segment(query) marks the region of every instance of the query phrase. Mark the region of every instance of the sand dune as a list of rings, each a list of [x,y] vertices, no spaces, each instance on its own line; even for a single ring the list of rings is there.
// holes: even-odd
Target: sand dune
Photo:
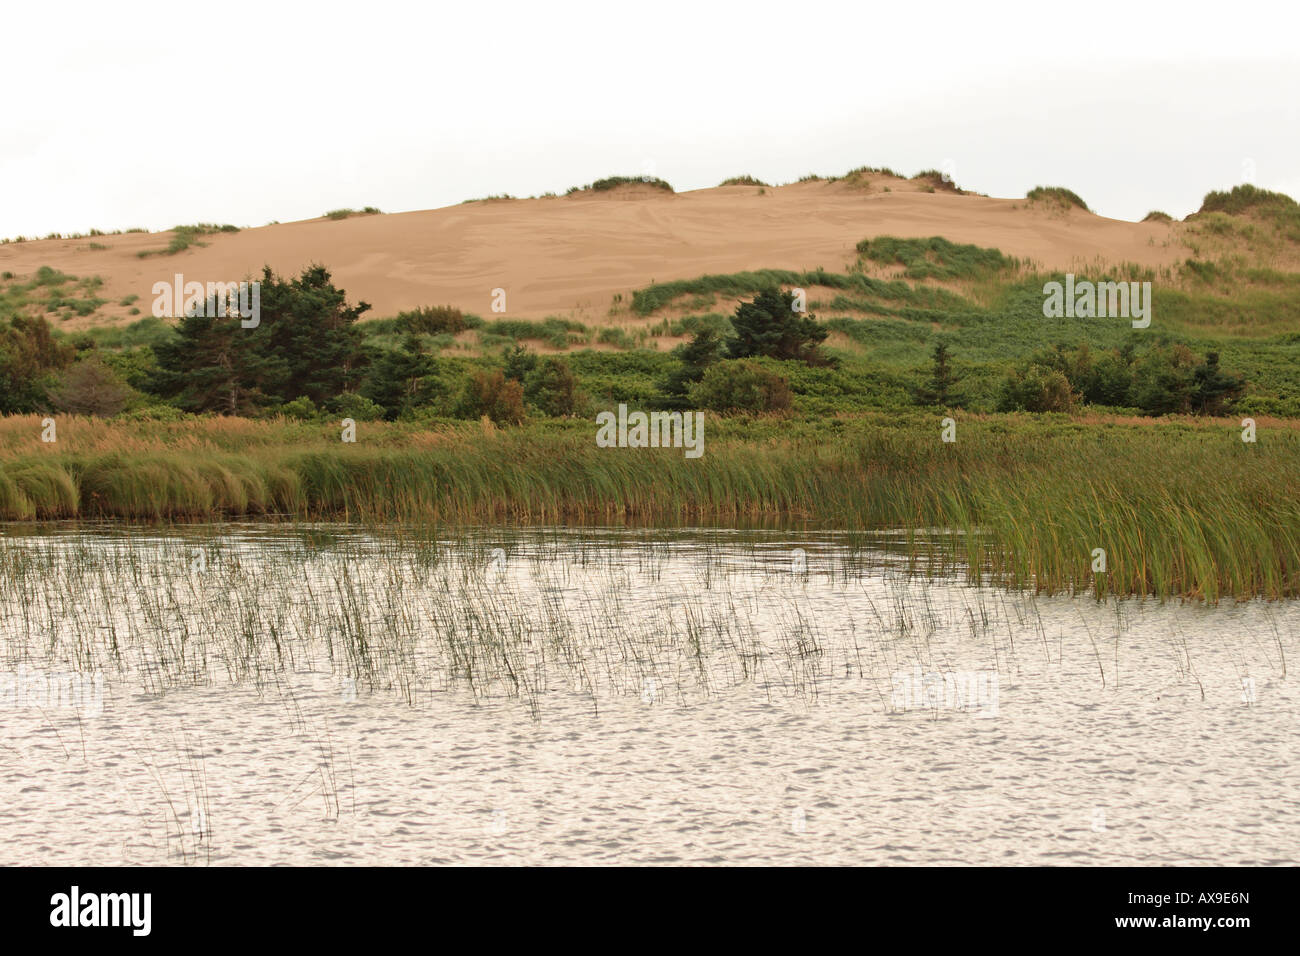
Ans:
[[[187,280],[227,281],[258,273],[264,263],[287,275],[314,261],[326,264],[351,299],[372,303],[371,318],[422,305],[449,304],[490,317],[493,288],[506,289],[508,317],[531,318],[560,315],[599,325],[616,295],[658,281],[761,268],[839,270],[853,259],[857,241],[884,234],[912,237],[942,235],[954,241],[990,246],[1049,268],[1093,267],[1099,261],[1165,265],[1186,255],[1176,238],[1179,225],[1127,222],[1010,199],[922,191],[922,183],[880,177],[865,190],[842,182],[808,182],[773,188],[730,186],[674,194],[643,187],[544,199],[482,201],[427,211],[293,222],[204,237],[205,245],[173,255],[139,258],[138,251],[165,247],[169,234],[134,234],[95,238],[108,249],[90,250],[90,240],[45,240],[0,246],[0,269],[24,275],[45,264],[78,276],[99,275],[105,280],[101,295],[111,301],[97,316],[60,323],[64,328],[132,319],[118,302],[130,294],[140,296],[136,306],[148,315],[153,283],[183,272]]]

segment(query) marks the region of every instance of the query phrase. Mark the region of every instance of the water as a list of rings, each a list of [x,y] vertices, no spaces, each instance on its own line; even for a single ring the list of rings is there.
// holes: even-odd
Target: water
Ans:
[[[1194,605],[1037,596],[968,587],[959,578],[910,576],[893,537],[856,538],[824,532],[475,531],[431,541],[330,526],[293,529],[251,525],[143,533],[113,528],[6,530],[0,555],[0,865],[561,863],[1293,864],[1299,855],[1296,662],[1297,603]]]

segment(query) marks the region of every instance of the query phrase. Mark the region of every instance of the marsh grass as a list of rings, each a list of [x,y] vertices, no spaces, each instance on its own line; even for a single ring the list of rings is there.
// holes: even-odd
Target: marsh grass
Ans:
[[[289,684],[292,674],[328,677],[330,699],[345,707],[345,694],[384,695],[418,707],[449,693],[479,703],[513,701],[539,719],[552,698],[585,700],[594,714],[633,698],[648,706],[689,706],[745,688],[769,701],[805,707],[829,688],[850,690],[891,710],[890,681],[901,669],[943,673],[971,665],[1015,672],[1029,654],[1060,664],[1035,597],[961,586],[955,579],[916,580],[913,556],[902,537],[778,533],[465,529],[398,525],[373,533],[357,526],[317,525],[283,529],[228,528],[168,529],[133,535],[110,528],[0,538],[0,667],[74,668],[99,673],[125,692],[157,697],[196,687],[242,686],[285,700],[296,733],[314,733],[319,751],[315,785],[284,797],[320,795],[326,818],[337,819],[351,758],[334,752],[327,733],[310,727]],[[184,826],[209,803],[200,742],[187,740],[175,775],[152,772],[169,808],[168,838],[183,838],[187,854],[206,852],[210,830]],[[1129,623],[1145,613],[1140,602],[1076,605],[1083,628],[1101,625],[1092,647],[1101,687],[1118,685]],[[1286,644],[1270,609],[1261,605],[1241,652],[1286,678]],[[1198,681],[1188,644],[1169,635],[1182,683]]]
[[[808,521],[846,529],[900,529],[927,570],[961,570],[973,581],[1053,592],[1179,596],[1212,601],[1234,596],[1288,597],[1300,593],[1300,504],[1292,492],[1300,458],[1300,429],[1282,422],[1261,422],[1258,443],[1242,443],[1236,421],[1145,423],[1018,416],[962,416],[957,443],[940,443],[938,417],[919,415],[842,417],[824,424],[792,420],[708,419],[705,456],[687,460],[678,449],[597,449],[592,422],[572,420],[490,431],[471,424],[425,431],[411,425],[366,423],[360,443],[342,444],[332,426],[216,419],[135,426],[82,419],[62,419],[58,447],[39,446],[40,418],[8,418],[0,429],[0,515],[11,520],[80,517],[154,521],[248,515],[430,523],[583,523],[681,525]],[[1094,575],[1090,567],[1095,547],[1107,551],[1107,573]],[[918,533],[923,528],[952,532],[939,540]]]

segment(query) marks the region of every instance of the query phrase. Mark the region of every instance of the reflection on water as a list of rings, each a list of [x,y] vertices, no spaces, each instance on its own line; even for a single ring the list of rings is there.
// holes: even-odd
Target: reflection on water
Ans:
[[[1295,603],[1206,606],[1033,597],[912,575],[896,536],[777,531],[480,530],[439,537],[408,532],[379,537],[354,527],[250,525],[143,532],[106,528],[6,530],[0,557],[0,864],[580,862],[965,863],[1295,863],[1298,847],[1295,657],[1300,611]]]

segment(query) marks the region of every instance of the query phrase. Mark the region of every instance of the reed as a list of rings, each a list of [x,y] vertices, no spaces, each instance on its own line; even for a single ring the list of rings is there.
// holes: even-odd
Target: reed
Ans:
[[[1169,421],[963,416],[957,442],[944,444],[935,416],[867,414],[816,422],[782,419],[708,419],[704,457],[687,460],[680,449],[596,448],[592,422],[555,420],[507,430],[455,423],[427,430],[408,423],[363,423],[356,444],[343,443],[332,427],[276,420],[207,419],[121,424],[73,418],[61,422],[58,443],[41,446],[37,417],[0,419],[0,517],[5,519],[104,518],[150,521],[269,515],[295,519],[340,518],[367,522],[686,525],[807,522],[845,529],[943,529],[942,542],[917,534],[912,549],[933,570],[964,565],[971,580],[1055,592],[1191,597],[1211,601],[1227,596],[1288,597],[1300,593],[1300,506],[1294,493],[1294,475],[1300,472],[1300,425],[1261,419],[1257,443],[1243,443],[1236,422],[1208,420]],[[1091,570],[1097,548],[1106,551],[1105,573]]]

